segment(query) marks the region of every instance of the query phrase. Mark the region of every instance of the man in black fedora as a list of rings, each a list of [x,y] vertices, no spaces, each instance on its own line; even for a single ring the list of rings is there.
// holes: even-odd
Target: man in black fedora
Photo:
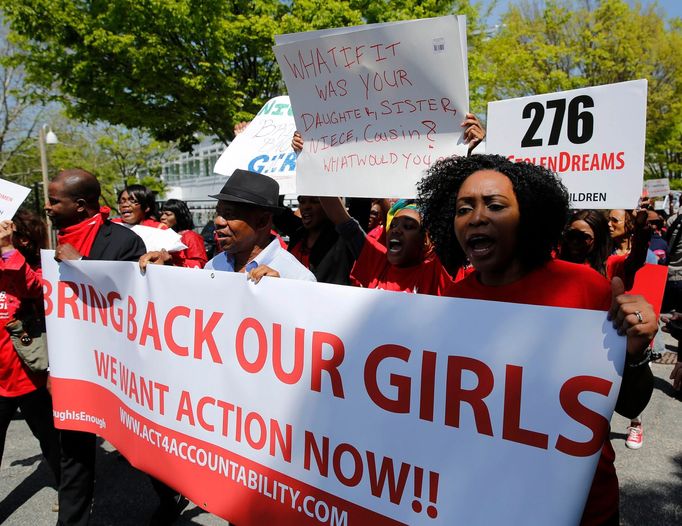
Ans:
[[[273,215],[283,210],[278,204],[279,186],[275,180],[265,175],[240,169],[236,169],[218,194],[208,196],[218,200],[216,207],[215,231],[218,248],[222,251],[207,263],[204,269],[246,273],[250,279],[257,282],[264,276],[270,276],[311,281],[316,281],[315,276],[282,247],[278,239],[271,233],[273,224]],[[165,252],[149,252],[140,259],[140,265],[143,271],[147,264],[158,264],[169,263],[170,255]]]
[[[246,273],[251,280],[258,282],[264,276],[316,281],[315,276],[293,256],[282,247],[279,241],[272,233],[273,215],[282,209],[278,206],[279,186],[274,179],[258,173],[236,169],[218,194],[208,196],[218,200],[214,222],[218,248],[223,251],[209,261],[204,268],[210,270]],[[173,489],[158,480],[152,479],[152,483],[161,502],[150,522],[151,526],[173,524],[188,501]],[[148,253],[140,258],[140,267],[144,270],[148,264],[172,264],[172,258],[166,251]]]

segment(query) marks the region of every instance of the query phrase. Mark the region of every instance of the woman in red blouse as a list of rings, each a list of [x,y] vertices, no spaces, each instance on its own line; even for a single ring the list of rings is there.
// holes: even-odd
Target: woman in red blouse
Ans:
[[[187,268],[203,268],[208,260],[206,253],[203,237],[194,230],[194,225],[190,210],[185,202],[177,199],[169,199],[163,204],[161,215],[161,223],[172,229],[181,235],[181,241],[188,247],[181,251],[171,253],[175,265]]]
[[[13,416],[19,407],[30,429],[39,442],[41,450],[59,484],[60,458],[59,435],[54,427],[52,413],[52,401],[46,386],[47,372],[32,372],[18,356],[6,327],[22,314],[33,312],[40,314],[42,310],[42,277],[40,267],[40,249],[46,247],[46,226],[38,216],[30,212],[20,210],[15,216],[15,222],[7,221],[0,222],[0,433],[0,462],[2,457],[7,429]]]
[[[624,295],[623,281],[616,277],[612,284],[588,266],[553,259],[568,213],[568,193],[556,174],[542,167],[524,163],[514,163],[503,157],[494,155],[475,155],[470,157],[450,158],[435,163],[419,186],[420,203],[426,227],[442,260],[455,268],[468,258],[475,270],[467,278],[451,286],[446,294],[456,297],[607,311],[619,333],[627,335],[627,362],[619,395],[616,411],[629,417],[637,415],[647,404],[653,388],[652,372],[646,365],[646,348],[658,329],[653,308],[641,296]],[[582,524],[618,526],[618,484],[614,464],[615,454],[604,428],[604,444],[582,519]]]
[[[135,184],[128,186],[123,190],[118,193],[118,208],[120,217],[113,220],[114,222],[123,223],[130,226],[140,225],[149,227],[166,229],[167,226],[158,221],[158,214],[156,202],[154,194],[146,186]]]

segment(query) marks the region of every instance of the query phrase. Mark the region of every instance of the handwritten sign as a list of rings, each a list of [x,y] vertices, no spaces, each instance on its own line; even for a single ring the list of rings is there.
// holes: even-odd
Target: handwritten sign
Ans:
[[[644,181],[644,189],[646,190],[648,197],[654,198],[657,197],[666,197],[670,193],[669,178],[661,178],[659,179],[650,179]]]
[[[643,179],[646,115],[647,80],[637,80],[621,83],[489,103],[488,108],[487,152],[501,154],[514,161],[524,161],[545,166],[559,174],[568,189],[572,208],[610,209],[619,208],[628,209],[635,206],[641,193]]]
[[[299,193],[314,195],[382,197],[413,197],[426,168],[440,157],[466,153],[461,125],[468,107],[466,38],[462,31],[463,17],[447,17],[326,30],[276,38],[280,43],[273,48],[291,99],[297,128],[304,138],[304,149],[298,159],[297,182]]]
[[[31,191],[29,188],[19,185],[4,179],[0,179],[0,221],[11,220],[19,208]]]
[[[618,393],[626,344],[615,332],[603,312],[445,298],[268,278],[255,285],[242,274],[153,266],[142,276],[136,263],[93,261],[55,262],[51,252],[43,251],[43,271],[55,423],[61,428],[95,432],[110,441],[132,464],[162,480],[210,512],[241,525],[423,525],[482,524],[575,525],[579,522]]]
[[[229,176],[238,168],[265,174],[277,180],[280,186],[280,194],[296,194],[296,155],[291,147],[291,140],[296,127],[288,96],[280,96],[269,100],[262,108],[242,133],[236,136],[217,161],[213,171],[218,174]]]

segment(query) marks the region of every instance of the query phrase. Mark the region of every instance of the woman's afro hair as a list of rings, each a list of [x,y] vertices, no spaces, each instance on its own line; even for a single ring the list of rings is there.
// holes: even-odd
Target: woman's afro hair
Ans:
[[[438,161],[430,167],[425,178],[418,184],[418,201],[423,217],[424,224],[434,244],[436,252],[447,269],[453,275],[466,261],[465,255],[456,238],[454,230],[455,206],[459,190],[465,179],[474,172],[482,170],[492,170],[501,173],[510,179],[520,208],[520,219],[517,254],[526,270],[530,270],[548,261],[558,246],[569,211],[567,190],[557,175],[544,167],[523,162],[512,162],[500,155],[473,155],[468,157],[450,157]]]

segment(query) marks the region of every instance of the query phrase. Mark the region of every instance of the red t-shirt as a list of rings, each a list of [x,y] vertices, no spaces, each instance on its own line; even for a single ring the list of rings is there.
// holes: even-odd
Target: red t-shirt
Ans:
[[[15,397],[29,393],[46,384],[46,373],[33,373],[27,368],[16,352],[9,334],[5,327],[8,322],[13,319],[22,301],[42,297],[42,285],[40,269],[32,269],[27,263],[19,251],[14,251],[9,257],[0,259],[0,396],[7,397]]]
[[[359,257],[354,265],[350,275],[351,283],[355,286],[378,289],[436,295],[441,295],[453,281],[435,254],[418,264],[410,267],[400,267],[390,264],[387,259],[387,248],[374,239],[366,238]]]
[[[367,233],[367,237],[374,239],[382,245],[386,246],[386,229],[384,225],[379,225],[374,228]]]
[[[480,284],[476,271],[463,280],[450,286],[446,295],[455,297],[547,306],[608,311],[611,303],[611,291],[609,282],[604,277],[588,266],[557,260],[552,260],[512,284],[494,287]],[[618,511],[618,482],[614,465],[615,453],[609,440],[605,440],[582,519],[581,525],[601,525]]]

